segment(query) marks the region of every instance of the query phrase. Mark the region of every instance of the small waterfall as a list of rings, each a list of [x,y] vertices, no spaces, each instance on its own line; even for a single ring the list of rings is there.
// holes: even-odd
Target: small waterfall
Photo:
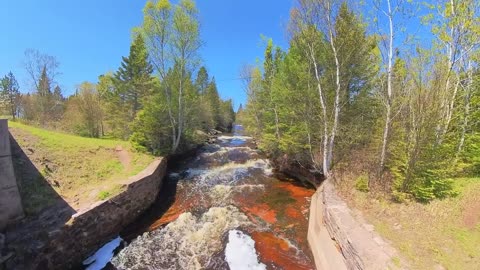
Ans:
[[[258,151],[251,147],[252,138],[242,135],[243,128],[236,125],[232,136],[220,136],[215,144],[205,146],[197,157],[170,173],[166,182],[174,186],[174,201],[170,208],[148,221],[150,228],[133,240],[110,261],[118,269],[288,269],[314,269],[306,238],[307,224],[306,212],[308,208],[309,198],[314,191],[293,182],[283,182],[273,177],[271,165]],[[96,261],[95,256],[86,262]],[[107,259],[111,252],[106,251]]]

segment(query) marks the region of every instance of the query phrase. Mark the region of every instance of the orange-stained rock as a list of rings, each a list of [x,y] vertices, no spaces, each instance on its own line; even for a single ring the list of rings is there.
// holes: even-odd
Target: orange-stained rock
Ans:
[[[279,182],[277,187],[287,190],[291,193],[292,197],[298,200],[298,199],[302,199],[302,200],[306,197],[312,197],[315,192],[315,190],[306,188],[304,187],[297,186],[291,183],[287,182]]]
[[[303,217],[301,211],[301,209],[297,207],[289,206],[288,206],[285,211],[286,215],[290,218],[297,219],[299,219]]]
[[[289,243],[285,240],[276,236],[269,232],[253,232],[252,237],[255,242],[255,248],[257,251],[262,262],[268,265],[274,265],[278,268],[289,270],[289,269],[293,270],[314,269],[309,261],[302,261],[299,257],[296,250],[290,247]]]
[[[242,207],[242,210],[248,214],[252,214],[251,215],[260,217],[263,220],[271,224],[277,222],[276,213],[273,209],[272,209],[266,204],[260,204],[249,207]]]

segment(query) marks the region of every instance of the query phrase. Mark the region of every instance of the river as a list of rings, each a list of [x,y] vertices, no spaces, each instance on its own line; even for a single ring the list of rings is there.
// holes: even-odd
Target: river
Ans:
[[[304,186],[295,181],[276,178],[268,161],[256,150],[251,138],[243,135],[243,128],[237,124],[232,135],[219,137],[216,144],[205,145],[197,156],[176,166],[170,171],[157,201],[142,217],[124,231],[121,236],[108,243],[93,256],[86,260],[87,269],[102,269],[108,261],[111,269],[300,269],[314,269],[314,263],[307,241],[308,215],[309,201],[315,190]],[[123,242],[127,244],[113,257],[113,250]]]

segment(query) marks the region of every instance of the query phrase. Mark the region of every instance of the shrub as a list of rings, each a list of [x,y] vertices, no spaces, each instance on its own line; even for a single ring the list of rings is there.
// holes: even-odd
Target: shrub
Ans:
[[[412,195],[407,193],[396,191],[398,190],[393,190],[392,195],[393,201],[394,201],[398,203],[406,203],[412,200]]]
[[[103,191],[99,193],[98,196],[98,197],[100,200],[104,200],[111,196],[110,192],[106,191]]]
[[[369,178],[367,174],[363,174],[358,177],[357,178],[355,182],[355,187],[358,191],[365,192],[369,192]]]
[[[457,194],[453,189],[453,179],[438,179],[432,178],[434,179],[427,179],[423,184],[415,186],[412,191],[412,192],[416,199],[422,202],[427,202],[432,200],[436,198],[441,199],[457,195]]]

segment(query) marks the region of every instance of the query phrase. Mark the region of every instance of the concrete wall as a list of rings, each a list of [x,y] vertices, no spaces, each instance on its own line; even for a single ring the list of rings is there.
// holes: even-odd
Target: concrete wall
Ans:
[[[344,201],[337,195],[334,187],[330,180],[326,180],[318,189],[312,198],[310,210],[308,237],[308,241],[315,259],[316,266],[318,270],[338,269],[363,269],[367,270],[400,269],[404,269],[403,263],[398,258],[397,251],[384,241],[374,230],[373,226],[359,220],[359,217],[355,217]],[[393,258],[397,258],[395,264]]]
[[[8,121],[5,119],[0,119],[0,232],[3,231],[10,222],[23,218],[24,215],[19,192],[14,172],[10,143],[10,137],[8,129]]]
[[[99,202],[89,208],[75,214],[59,232],[53,236],[41,253],[25,268],[29,269],[68,269],[76,267],[95,250],[115,236],[127,225],[132,222],[150,206],[155,200],[161,188],[164,177],[166,173],[167,164],[166,159],[160,159],[155,161],[145,170],[125,183],[127,189],[120,194],[110,199]],[[19,269],[18,266],[11,269]]]

